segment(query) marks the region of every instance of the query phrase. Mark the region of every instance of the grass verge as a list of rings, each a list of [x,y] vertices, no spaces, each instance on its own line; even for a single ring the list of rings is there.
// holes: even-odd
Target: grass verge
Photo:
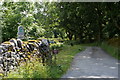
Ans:
[[[102,42],[101,45],[98,45],[102,48],[108,53],[115,58],[120,60],[120,48],[119,47],[115,47],[111,45],[106,44],[108,43]]]
[[[55,60],[54,58],[56,57],[53,57],[53,62],[51,66],[43,66],[42,63],[37,62],[39,61],[34,61],[31,63],[26,64],[22,65],[21,65],[19,69],[16,69],[16,71],[11,71],[6,78],[59,78],[67,71],[70,66],[71,62],[73,59],[76,53],[78,53],[84,49],[81,45],[76,45],[72,46],[68,45],[65,45],[59,53],[59,55],[58,53]]]

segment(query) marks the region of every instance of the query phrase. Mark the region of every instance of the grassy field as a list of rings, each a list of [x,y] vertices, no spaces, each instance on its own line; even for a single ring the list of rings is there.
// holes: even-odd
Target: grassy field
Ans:
[[[72,46],[68,45],[64,45],[59,53],[58,53],[56,58],[58,59],[54,59],[56,57],[53,57],[53,61],[52,65],[50,66],[43,66],[42,63],[37,62],[39,61],[33,61],[33,63],[29,63],[27,64],[21,65],[19,69],[16,69],[16,71],[12,71],[9,73],[7,78],[59,78],[67,71],[70,66],[71,62],[73,59],[76,53],[78,53],[84,49],[81,45],[76,45]],[[33,65],[34,63],[34,67]]]

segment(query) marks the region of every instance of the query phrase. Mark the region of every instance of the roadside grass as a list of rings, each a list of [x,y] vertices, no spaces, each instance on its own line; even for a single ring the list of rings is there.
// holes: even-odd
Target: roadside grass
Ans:
[[[33,64],[29,62],[27,63],[29,64],[23,63],[22,64],[19,68],[14,71],[11,71],[6,78],[45,78],[49,76],[46,74],[47,72],[46,66],[43,66],[42,63],[37,62],[39,61],[33,61]],[[34,67],[33,65],[34,63]]]
[[[66,46],[62,48],[64,49],[61,51],[60,52],[57,56],[57,60],[56,61],[58,67],[59,65],[59,69],[60,67],[62,71],[61,72],[61,73],[56,76],[56,78],[60,78],[64,73],[65,75],[65,73],[69,68],[72,61],[75,55],[76,54],[82,51],[83,50],[85,49],[80,45],[76,45],[72,46],[68,45],[64,45]]]
[[[120,48],[118,47],[113,46],[108,44],[104,42],[102,42],[100,46],[99,44],[99,46],[112,56],[115,58],[120,60]]]
[[[20,66],[18,70],[17,68],[16,71],[11,71],[6,78],[60,78],[64,73],[65,75],[65,73],[69,68],[72,61],[75,55],[76,54],[82,51],[83,50],[85,49],[80,45],[76,45],[72,46],[68,45],[64,45],[61,49],[61,50],[56,56],[56,60],[54,56],[56,55],[53,56],[53,60],[52,64],[47,66],[43,66],[43,64],[38,62],[39,61],[32,61],[32,63],[25,64]],[[34,63],[34,67],[33,65]]]

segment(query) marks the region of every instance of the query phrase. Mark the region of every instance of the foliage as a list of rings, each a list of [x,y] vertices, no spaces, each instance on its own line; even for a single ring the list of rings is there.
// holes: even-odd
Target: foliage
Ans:
[[[112,38],[108,40],[108,44],[116,47],[120,47],[120,38]]]
[[[55,44],[51,44],[50,47],[51,50],[56,49],[61,49],[64,45],[62,43],[59,43]]]
[[[120,15],[119,14],[120,10],[118,9],[120,8],[119,3],[78,3],[71,2],[67,3],[61,3],[57,4],[59,5],[58,7],[60,11],[60,26],[64,28],[65,29],[70,40],[74,39],[72,38],[77,39],[77,37],[80,41],[81,42],[91,42],[99,40],[100,41],[110,38],[114,37],[116,35],[120,36],[119,30],[120,32],[120,29],[118,25],[120,23],[118,23],[120,19],[119,18]]]
[[[43,36],[47,38],[53,37],[56,38],[61,37],[62,39],[67,38],[69,38],[69,40],[79,40],[79,43],[84,43],[96,41],[102,41],[108,39],[110,39],[116,36],[118,37],[120,34],[120,28],[119,24],[120,18],[119,12],[120,14],[120,9],[119,11],[120,6],[118,2],[106,3],[86,3],[70,2],[62,3],[64,2],[56,3],[50,3],[46,2],[46,3],[37,2],[33,3],[27,2],[4,2],[2,5],[3,8],[1,10],[3,14],[2,19],[3,24],[2,27],[3,33],[2,31],[3,41],[8,40],[13,37],[17,37],[18,36],[13,34],[17,34],[17,27],[21,25],[24,27],[25,31],[25,36],[28,37],[43,37]]]

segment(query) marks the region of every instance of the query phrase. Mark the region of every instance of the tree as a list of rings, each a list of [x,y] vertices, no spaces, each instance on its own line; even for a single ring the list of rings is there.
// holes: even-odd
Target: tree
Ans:
[[[13,34],[17,34],[17,27],[21,25],[24,27],[26,36],[29,37],[41,37],[43,36],[48,38],[49,37],[53,37],[57,38],[58,37],[64,38],[66,37],[70,39],[68,40],[79,40],[81,43],[86,42],[101,41],[103,40],[112,38],[116,36],[120,36],[120,28],[119,24],[120,18],[120,14],[119,16],[120,10],[119,11],[120,6],[119,3],[114,2],[112,3],[86,3],[70,2],[62,3],[64,2],[56,3],[48,3],[34,2],[36,3],[22,2],[23,3],[18,2],[14,3],[15,2],[5,2],[3,3],[2,14],[3,12],[2,21],[3,25],[2,27],[2,31],[3,41],[8,40],[11,38],[18,36]]]

